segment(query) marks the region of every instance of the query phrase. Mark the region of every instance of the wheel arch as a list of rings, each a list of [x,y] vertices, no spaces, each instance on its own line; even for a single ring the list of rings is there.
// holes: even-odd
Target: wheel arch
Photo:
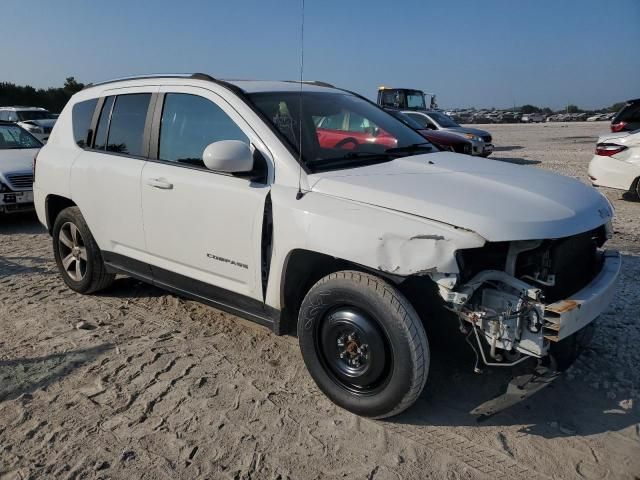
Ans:
[[[50,235],[52,234],[55,221],[60,212],[66,208],[70,207],[77,206],[72,200],[66,197],[53,194],[51,194],[46,197],[45,204],[46,226]]]
[[[322,253],[304,249],[296,249],[289,252],[285,260],[280,285],[280,294],[282,333],[289,333],[295,331],[299,309],[305,296],[314,284],[327,275],[343,270],[354,270],[371,274],[387,281],[395,286],[404,294],[417,311],[424,323],[427,317],[440,310],[443,302],[437,292],[437,285],[428,275],[419,275],[401,276],[390,274],[381,270],[377,270],[346,260]]]
[[[638,198],[640,198],[640,175],[633,180],[633,181],[629,190],[630,192],[635,193]]]

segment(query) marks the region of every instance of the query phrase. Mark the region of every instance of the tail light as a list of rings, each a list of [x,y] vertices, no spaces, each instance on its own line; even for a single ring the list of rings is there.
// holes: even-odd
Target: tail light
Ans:
[[[601,156],[605,156],[609,157],[617,154],[627,149],[627,147],[621,145],[606,143],[601,143],[596,145],[596,155]]]
[[[623,131],[627,124],[626,122],[622,121],[619,122],[614,124],[612,123],[610,128],[612,132],[619,132]]]
[[[33,164],[32,168],[33,178],[34,183],[35,183],[36,173],[36,167],[37,159],[39,152],[39,150],[37,151],[33,159]]]

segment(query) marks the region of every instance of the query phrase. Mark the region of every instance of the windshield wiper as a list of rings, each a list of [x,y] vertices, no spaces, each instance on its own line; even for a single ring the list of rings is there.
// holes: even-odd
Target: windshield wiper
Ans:
[[[357,160],[365,160],[378,158],[387,159],[389,155],[387,151],[375,153],[371,152],[349,152],[344,155],[339,157],[327,158],[321,158],[307,162],[315,165],[321,164],[339,162],[347,161],[356,159]]]
[[[397,147],[386,149],[384,153],[390,154],[411,152],[421,150],[425,150],[429,151],[433,150],[431,142],[422,142],[420,143],[416,143],[401,147]]]

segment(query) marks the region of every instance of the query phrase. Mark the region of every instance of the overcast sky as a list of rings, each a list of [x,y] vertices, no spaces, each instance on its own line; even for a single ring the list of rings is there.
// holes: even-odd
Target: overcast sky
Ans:
[[[438,0],[384,0],[306,0],[305,25],[305,78],[324,80],[373,98],[379,85],[410,87],[437,93],[440,106],[510,107],[527,103],[558,108],[572,102],[584,108],[606,107],[617,101],[640,97],[640,0]],[[204,72],[222,78],[294,79],[299,78],[301,0],[166,0],[144,1],[25,0],[2,2],[0,37],[0,80],[40,87],[61,86],[68,75],[84,83],[128,75],[158,72]]]

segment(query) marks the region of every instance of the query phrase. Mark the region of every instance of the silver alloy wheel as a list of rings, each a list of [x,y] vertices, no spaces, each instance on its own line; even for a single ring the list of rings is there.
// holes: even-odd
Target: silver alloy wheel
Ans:
[[[84,240],[77,226],[71,222],[65,222],[62,226],[59,232],[59,251],[62,265],[64,270],[71,279],[77,282],[81,281],[85,276],[87,268],[87,252]]]

